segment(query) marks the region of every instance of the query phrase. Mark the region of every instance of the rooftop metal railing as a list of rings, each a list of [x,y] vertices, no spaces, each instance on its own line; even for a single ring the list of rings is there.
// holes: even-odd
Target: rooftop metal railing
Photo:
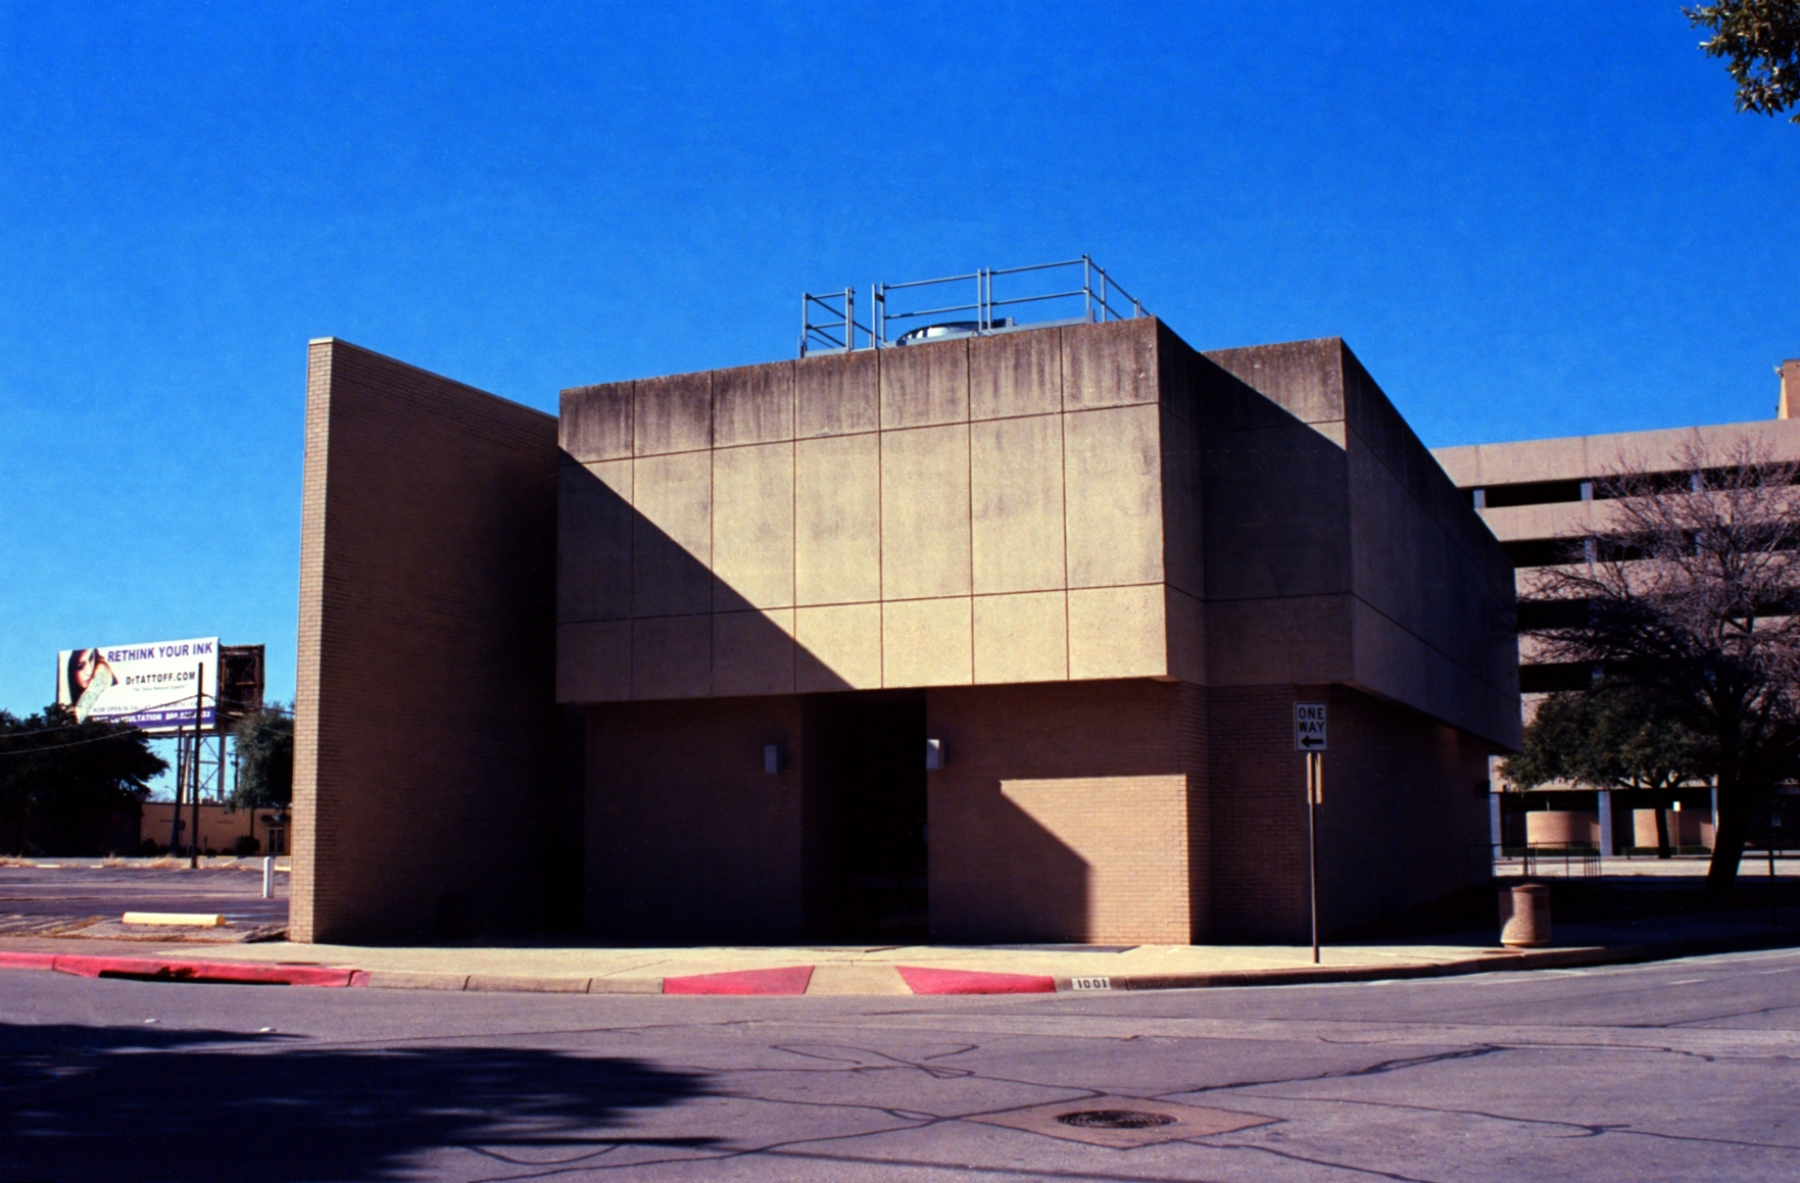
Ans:
[[[860,330],[873,339],[870,328],[855,321],[855,292],[851,287],[839,292],[820,295],[803,293],[803,329],[800,344],[800,357],[816,352],[847,352],[855,347],[855,332]]]
[[[1086,254],[1076,259],[1014,268],[983,268],[971,273],[926,280],[872,284],[870,322],[865,324],[856,321],[854,289],[826,294],[804,293],[800,354],[902,346],[916,341],[980,335],[1053,325],[1135,318],[1145,315],[1142,305]],[[1021,323],[1017,314],[1027,310],[1052,312],[1044,319]],[[967,300],[971,284],[973,300]]]

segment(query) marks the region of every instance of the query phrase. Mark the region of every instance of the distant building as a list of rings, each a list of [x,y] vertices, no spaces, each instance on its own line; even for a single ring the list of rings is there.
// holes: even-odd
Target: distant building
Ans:
[[[1775,419],[1742,423],[1439,448],[1433,454],[1500,542],[1524,580],[1532,569],[1569,561],[1572,549],[1606,531],[1606,503],[1595,498],[1596,483],[1623,471],[1680,474],[1684,454],[1695,445],[1718,456],[1748,441],[1777,462],[1800,462],[1800,359],[1782,363]],[[1617,805],[1647,814],[1628,823],[1622,814],[1614,821],[1614,795],[1580,791],[1571,786],[1548,786],[1542,802],[1574,816],[1536,827],[1545,842],[1587,841],[1609,852],[1655,844],[1653,810],[1686,810],[1686,818],[1664,818],[1676,845],[1710,847],[1715,810],[1708,789],[1702,786],[1653,801],[1647,796]],[[1590,686],[1596,671],[1587,665],[1546,661],[1526,637],[1520,641],[1520,684],[1527,719],[1546,693]],[[1537,622],[1528,606],[1520,611],[1521,628]],[[1522,846],[1527,836],[1521,828],[1505,844]]]
[[[203,801],[199,806],[200,817],[198,845],[201,853],[238,854],[240,841],[254,842],[250,854],[283,855],[287,853],[288,814],[283,810],[232,809],[223,804]],[[179,829],[172,826],[173,801],[147,801],[143,803],[139,831],[139,850],[148,842],[164,853],[170,850],[171,835],[178,835],[176,850],[185,851],[194,807],[186,801],[180,807]]]
[[[1500,546],[1343,343],[1334,339],[1199,354],[1148,318],[973,334],[930,343],[570,389],[553,418],[330,338],[310,346],[302,555],[292,933],[300,941],[466,935],[561,921],[613,941],[1016,940],[1122,943],[1302,939],[1307,929],[1307,813],[1294,703],[1329,703],[1318,893],[1326,931],[1344,930],[1487,879],[1487,760],[1518,743],[1516,648],[1484,625],[1511,605],[1513,572]]]

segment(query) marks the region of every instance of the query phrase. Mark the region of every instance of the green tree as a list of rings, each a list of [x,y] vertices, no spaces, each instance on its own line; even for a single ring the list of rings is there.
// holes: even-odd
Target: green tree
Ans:
[[[1692,25],[1712,30],[1712,36],[1700,44],[1708,56],[1728,59],[1728,70],[1737,85],[1736,110],[1774,115],[1800,103],[1800,0],[1723,0],[1719,3],[1682,9]],[[1800,124],[1800,112],[1791,119]]]
[[[233,809],[287,808],[292,800],[294,723],[291,712],[280,703],[275,702],[238,720],[233,729],[236,742],[237,774],[229,803]]]
[[[134,727],[91,719],[78,723],[71,712],[57,705],[23,719],[0,709],[0,832],[15,852],[73,851],[84,831],[110,814],[137,812],[153,778],[167,770],[167,763],[149,748],[146,734]]]
[[[1503,763],[1500,772],[1520,789],[1560,781],[1601,789],[1668,790],[1712,775],[1712,748],[1707,737],[1691,728],[1679,709],[1650,688],[1616,680],[1587,691],[1559,692],[1546,697],[1524,733],[1522,752]],[[1666,819],[1658,812],[1658,854],[1666,857],[1669,847]]]

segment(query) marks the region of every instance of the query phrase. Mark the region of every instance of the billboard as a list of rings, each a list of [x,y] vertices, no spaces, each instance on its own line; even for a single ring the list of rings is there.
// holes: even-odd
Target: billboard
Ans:
[[[130,724],[152,732],[168,732],[195,725],[196,675],[203,669],[201,727],[212,727],[216,717],[220,657],[218,637],[78,649],[59,652],[57,674],[57,703],[73,710],[78,720],[94,719]]]

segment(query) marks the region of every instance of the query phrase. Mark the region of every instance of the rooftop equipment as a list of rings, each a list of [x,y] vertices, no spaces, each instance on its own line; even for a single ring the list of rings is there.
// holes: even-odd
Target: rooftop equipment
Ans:
[[[1073,260],[1006,269],[979,269],[973,273],[926,280],[871,285],[869,322],[857,321],[854,288],[825,294],[803,293],[800,356],[885,348],[1058,325],[1133,318],[1146,315],[1139,301],[1129,295],[1087,255]],[[999,309],[1023,311],[1049,315],[1022,323],[1017,316],[999,313]],[[955,302],[968,295],[972,283],[974,302]]]

